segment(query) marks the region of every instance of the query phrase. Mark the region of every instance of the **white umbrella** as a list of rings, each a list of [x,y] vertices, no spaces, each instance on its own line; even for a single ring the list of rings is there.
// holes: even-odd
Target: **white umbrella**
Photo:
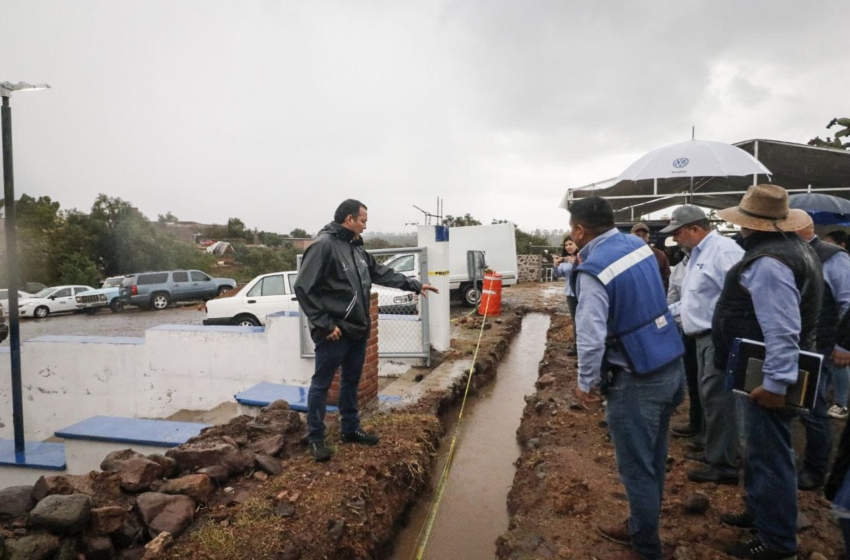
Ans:
[[[624,180],[634,181],[652,179],[697,177],[741,176],[759,174],[771,175],[771,171],[747,152],[733,145],[717,142],[692,139],[688,141],[671,145],[657,149],[643,156],[625,170],[614,183]]]

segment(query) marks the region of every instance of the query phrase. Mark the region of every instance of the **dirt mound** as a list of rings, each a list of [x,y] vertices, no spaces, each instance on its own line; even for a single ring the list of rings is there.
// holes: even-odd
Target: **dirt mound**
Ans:
[[[168,558],[222,559],[373,558],[392,546],[392,539],[400,519],[426,483],[431,457],[442,431],[439,421],[434,415],[399,413],[379,415],[365,422],[365,428],[381,433],[381,442],[375,447],[338,444],[331,463],[317,464],[304,452],[287,462],[283,473],[264,482],[248,479],[211,507],[202,520],[196,523],[191,534],[181,540],[169,554]],[[338,433],[329,432],[329,441],[337,441]]]

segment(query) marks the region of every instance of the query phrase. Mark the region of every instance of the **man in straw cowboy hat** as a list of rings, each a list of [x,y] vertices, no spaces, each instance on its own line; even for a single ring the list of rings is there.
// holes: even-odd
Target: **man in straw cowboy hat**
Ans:
[[[746,441],[745,472],[746,510],[741,514],[720,516],[725,525],[756,528],[756,536],[748,541],[733,544],[726,552],[734,557],[762,560],[796,560],[797,484],[790,426],[794,414],[784,408],[786,389],[797,380],[799,350],[814,350],[816,329],[823,291],[823,275],[813,249],[795,233],[806,224],[808,217],[803,211],[789,209],[787,192],[780,186],[764,184],[751,186],[738,206],[721,210],[718,214],[722,219],[740,226],[745,253],[741,261],[729,271],[713,317],[712,333],[715,349],[715,366],[726,368],[730,346],[735,338],[745,338],[765,342],[764,383],[752,391],[742,403]]]

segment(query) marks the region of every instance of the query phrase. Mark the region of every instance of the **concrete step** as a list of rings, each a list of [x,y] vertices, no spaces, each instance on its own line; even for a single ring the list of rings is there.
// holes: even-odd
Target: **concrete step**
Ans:
[[[288,402],[291,409],[300,412],[307,413],[307,395],[309,387],[270,383],[266,382],[251,387],[235,395],[235,399],[239,405],[239,414],[244,414],[256,416],[261,408],[267,406],[277,400],[284,400]],[[380,402],[394,402],[400,400],[399,396],[379,394],[378,398]],[[326,412],[333,412],[338,411],[338,407],[329,405]]]
[[[19,485],[32,485],[42,476],[46,476],[66,473],[66,465],[65,446],[61,443],[36,442],[30,441],[25,442],[25,450],[21,453],[15,453],[14,440],[0,440],[0,488]]]
[[[418,376],[423,375],[423,371],[418,369],[412,369],[385,387],[379,397],[383,405],[404,405],[416,402],[429,391],[441,392],[451,388],[454,383],[468,373],[473,363],[471,359],[453,361],[446,361],[430,372],[426,373],[420,381],[415,380]]]
[[[236,394],[234,397],[239,406],[239,414],[246,414],[252,416],[259,414],[260,409],[277,400],[284,400],[288,402],[291,409],[300,412],[307,413],[307,395],[309,387],[263,382]],[[331,412],[337,411],[338,407],[328,405],[326,411]]]
[[[163,454],[169,449],[184,443],[189,439],[199,434],[208,424],[107,416],[95,416],[56,432],[56,436],[64,439],[68,474],[82,474],[98,469],[103,459],[109,452],[130,448],[142,454]]]

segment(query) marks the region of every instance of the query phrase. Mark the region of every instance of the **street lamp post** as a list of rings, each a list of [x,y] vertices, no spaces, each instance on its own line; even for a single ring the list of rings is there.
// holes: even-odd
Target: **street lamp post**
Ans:
[[[4,188],[6,223],[6,241],[8,284],[8,311],[13,403],[13,422],[15,446],[15,453],[23,453],[25,449],[21,369],[20,337],[18,299],[18,271],[15,214],[15,203],[12,146],[12,129],[10,99],[13,92],[25,90],[50,88],[48,84],[32,85],[25,83],[12,84],[3,81],[0,85],[0,97],[2,97],[2,109],[0,109],[0,126],[2,126],[2,151],[4,174]]]

